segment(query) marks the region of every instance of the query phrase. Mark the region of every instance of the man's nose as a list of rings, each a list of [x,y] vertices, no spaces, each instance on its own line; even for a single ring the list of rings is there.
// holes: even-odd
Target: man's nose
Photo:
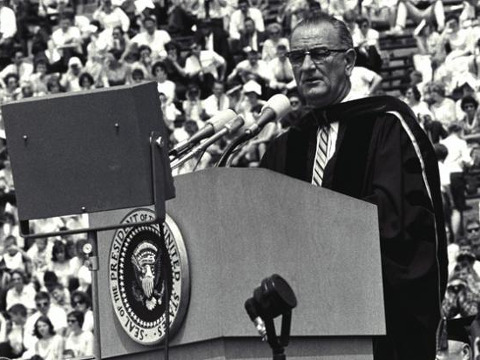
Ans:
[[[312,67],[315,67],[315,64],[312,59],[309,53],[305,54],[304,59],[303,58],[301,69],[305,71],[312,69]]]

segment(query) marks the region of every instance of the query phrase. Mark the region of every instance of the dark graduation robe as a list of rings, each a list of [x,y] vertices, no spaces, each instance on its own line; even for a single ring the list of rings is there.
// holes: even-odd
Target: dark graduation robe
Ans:
[[[378,209],[385,303],[387,336],[375,339],[374,346],[375,359],[395,360],[434,359],[436,350],[435,332],[440,318],[440,307],[447,281],[447,270],[446,239],[437,160],[431,143],[417,122],[410,108],[398,99],[387,96],[381,96],[350,101],[334,105],[326,109],[311,111],[301,119],[298,126],[291,129],[271,143],[261,162],[262,167],[311,183],[316,146],[318,123],[339,122],[338,135],[334,154],[327,164],[324,173],[323,187],[376,204]]]

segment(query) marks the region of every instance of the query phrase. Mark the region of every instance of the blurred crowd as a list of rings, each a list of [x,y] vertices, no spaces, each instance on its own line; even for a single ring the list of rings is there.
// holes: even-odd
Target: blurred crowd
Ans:
[[[449,238],[449,283],[443,306],[444,317],[477,316],[480,304],[480,223],[477,217],[465,216],[472,212],[466,197],[472,190],[469,184],[480,166],[480,94],[480,25],[476,16],[479,6],[476,1],[402,0],[283,0],[101,0],[97,3],[82,0],[0,0],[0,104],[30,98],[152,81],[156,82],[165,124],[169,132],[171,146],[186,139],[203,127],[206,121],[223,110],[232,109],[243,116],[247,126],[255,123],[266,101],[274,94],[286,94],[292,106],[292,112],[278,121],[269,123],[257,137],[234,154],[232,166],[253,167],[257,165],[270,140],[292,127],[306,111],[299,94],[288,57],[290,32],[305,15],[313,11],[324,11],[343,19],[351,31],[357,55],[357,63],[351,76],[353,98],[382,94],[382,69],[388,66],[389,53],[381,50],[381,39],[395,40],[410,36],[416,39],[417,50],[410,58],[412,66],[402,81],[401,97],[412,109],[434,146],[438,157],[446,221]],[[53,360],[93,354],[94,325],[91,304],[91,279],[88,256],[82,251],[87,239],[78,235],[24,241],[20,236],[12,173],[6,145],[7,139],[0,119],[0,241],[0,357]],[[231,139],[227,137],[173,171],[178,174],[214,166]],[[35,233],[82,228],[88,225],[84,216],[72,216],[31,222],[31,231]],[[473,334],[480,339],[480,326],[473,326]]]

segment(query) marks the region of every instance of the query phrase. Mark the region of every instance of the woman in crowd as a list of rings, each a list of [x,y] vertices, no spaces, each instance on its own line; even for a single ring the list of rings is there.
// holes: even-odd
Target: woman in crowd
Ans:
[[[90,309],[91,303],[90,297],[85,292],[76,290],[71,295],[71,304],[73,309],[82,312],[84,316],[84,322],[83,320],[82,330],[87,331],[93,332],[94,328],[94,319],[92,310]]]
[[[44,59],[38,59],[34,64],[34,73],[30,77],[33,87],[35,95],[38,96],[44,95],[48,92],[47,88],[48,76],[47,77],[48,62]]]
[[[47,82],[47,88],[48,94],[57,94],[63,92],[64,92],[64,90],[60,83],[60,79],[57,75],[54,75],[50,76]]]
[[[120,60],[121,52],[116,50],[112,50],[108,52],[105,60],[104,73],[107,79],[109,86],[125,85],[130,76],[130,69],[129,65],[124,62]]]
[[[405,101],[410,107],[414,113],[421,122],[423,116],[428,115],[432,116],[432,114],[428,107],[428,106],[425,102],[421,100],[421,96],[420,92],[416,86],[412,86],[407,88],[405,92]]]
[[[166,68],[165,64],[160,61],[155,63],[152,67],[152,74],[157,82],[157,89],[159,93],[163,93],[166,97],[169,103],[173,102],[175,98],[175,93],[176,87],[175,83],[169,80],[167,75]]]
[[[480,132],[480,125],[478,119],[478,111],[477,113],[478,106],[478,102],[474,97],[470,96],[464,96],[461,101],[461,108],[465,115],[460,120],[464,130],[464,135],[469,135],[474,134]]]
[[[1,92],[1,103],[5,104],[6,103],[17,100],[20,96],[21,94],[21,90],[19,86],[19,78],[17,74],[13,73],[12,73],[5,76],[4,81],[6,85],[5,89]]]
[[[289,40],[282,36],[282,28],[280,24],[276,23],[271,23],[273,24],[268,25],[266,29],[269,37],[265,41],[263,45],[262,56],[262,60],[267,62],[277,57],[277,45],[284,45],[288,52],[289,48]]]
[[[35,354],[42,357],[45,360],[61,360],[63,355],[64,343],[63,337],[55,333],[53,325],[50,320],[47,316],[42,315],[35,323],[34,330],[34,336],[39,339],[35,345]]]
[[[94,339],[93,335],[90,331],[86,331],[82,329],[84,322],[84,313],[78,310],[74,310],[68,314],[67,319],[69,334],[66,339],[65,346],[65,350],[72,350],[74,354],[74,357],[81,357],[86,356],[93,355],[93,350]]]
[[[430,109],[434,116],[435,120],[439,121],[443,125],[446,130],[452,122],[456,121],[455,102],[451,99],[445,97],[445,85],[439,82],[433,84],[430,90],[431,92],[431,98],[433,102],[430,106]]]
[[[82,90],[91,90],[95,88],[95,83],[93,77],[87,72],[83,72],[79,77],[79,83]]]
[[[66,246],[61,240],[55,240],[52,250],[52,256],[51,269],[57,276],[59,282],[64,286],[68,286],[69,280],[73,275],[69,260],[70,260],[67,255]]]

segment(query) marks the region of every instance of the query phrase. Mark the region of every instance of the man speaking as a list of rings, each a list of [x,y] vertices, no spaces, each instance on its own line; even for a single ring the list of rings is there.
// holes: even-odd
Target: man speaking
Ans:
[[[299,120],[299,125],[273,141],[262,160],[263,167],[360,199],[376,204],[378,208],[383,273],[387,336],[376,339],[374,343],[374,360],[434,360],[436,351],[435,334],[440,317],[440,306],[446,284],[447,272],[446,242],[437,163],[433,149],[408,106],[395,98],[385,96],[352,100],[350,77],[356,58],[351,36],[344,23],[325,14],[315,13],[303,20],[292,32],[290,59],[299,90],[311,111]]]

